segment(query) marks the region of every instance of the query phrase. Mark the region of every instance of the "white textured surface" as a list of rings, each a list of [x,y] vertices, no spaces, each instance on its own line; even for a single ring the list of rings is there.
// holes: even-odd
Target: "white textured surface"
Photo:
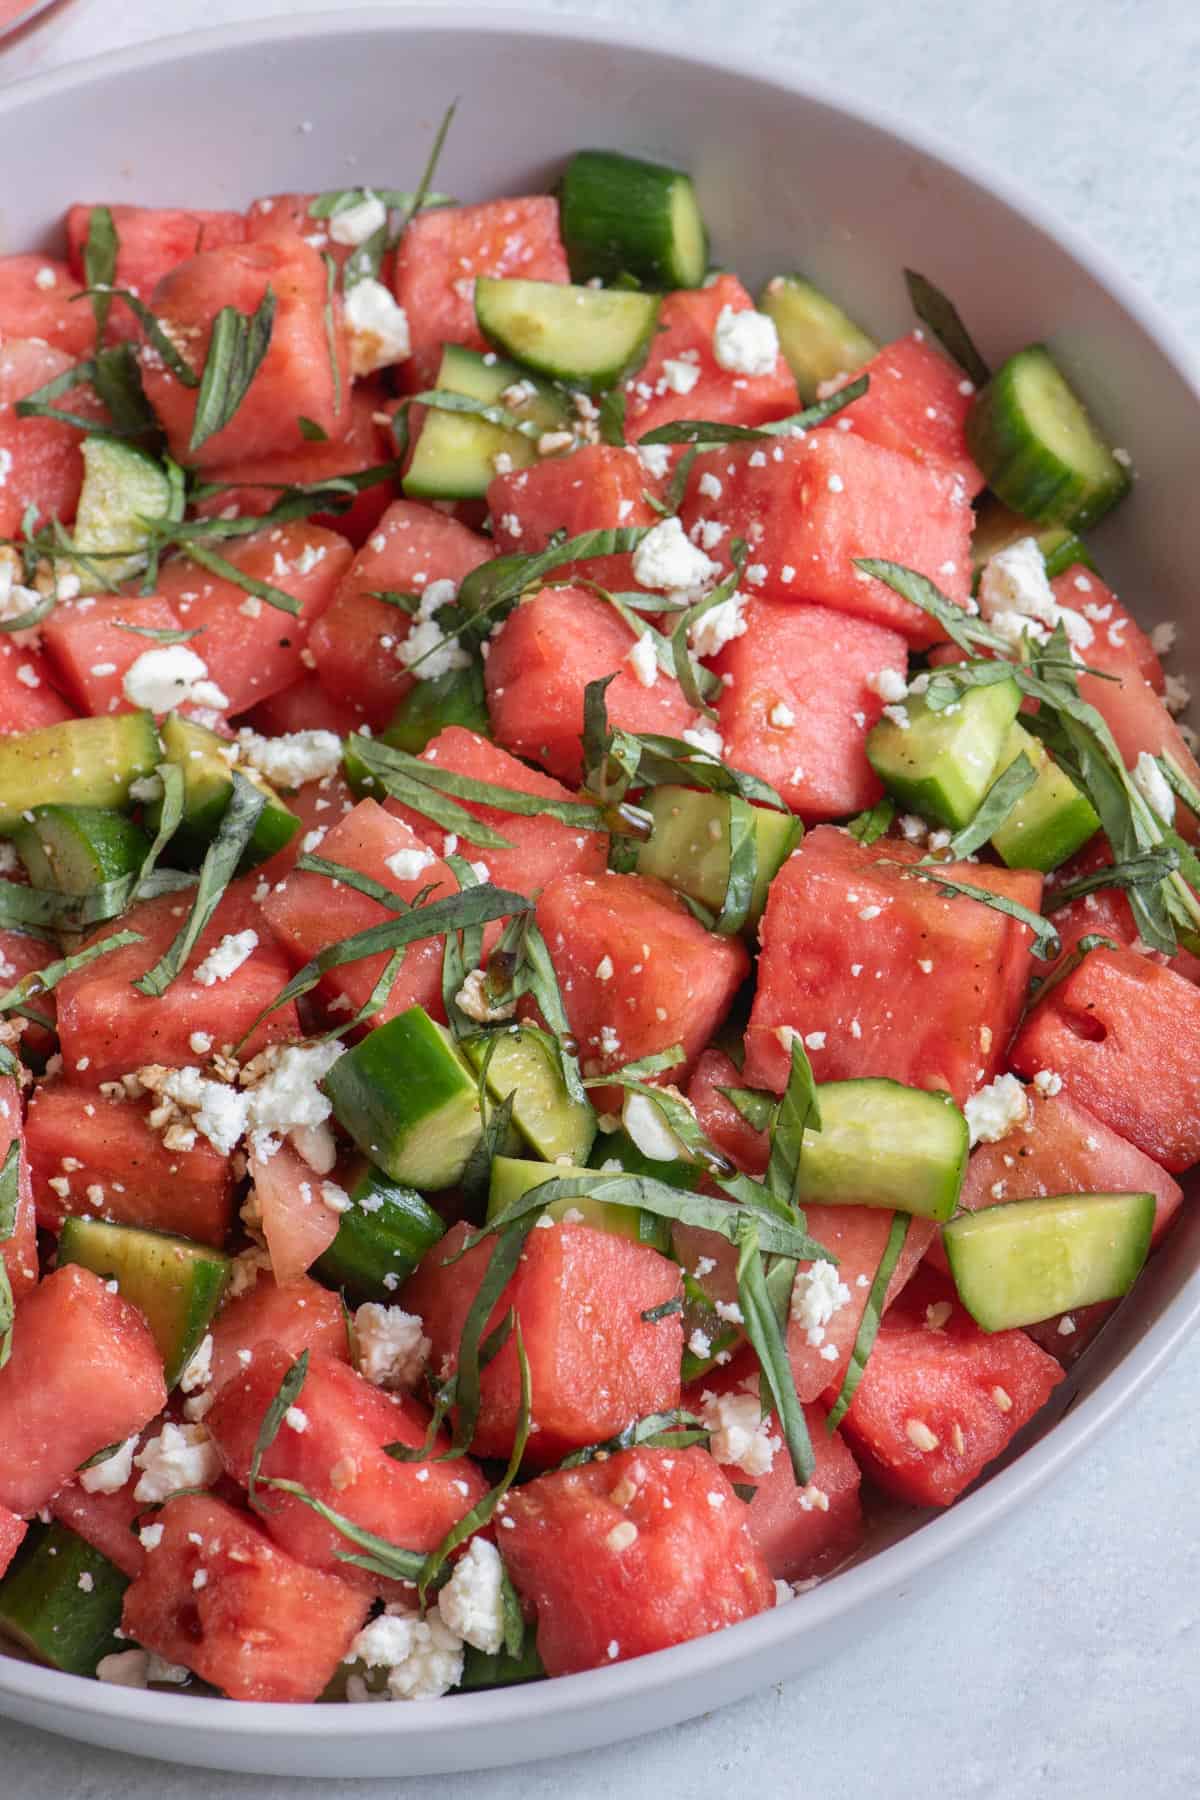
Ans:
[[[615,1795],[747,1793],[837,1799],[924,1800],[943,1792],[971,1800],[1126,1800],[1193,1800],[1200,1791],[1200,1741],[1192,1711],[1200,1673],[1200,1552],[1193,1346],[1128,1420],[1030,1509],[976,1549],[876,1635],[814,1676],[631,1746],[497,1774],[440,1779],[445,1800],[548,1800],[566,1790],[583,1800]],[[658,28],[677,24],[681,41],[726,36],[918,118],[1025,183],[1119,257],[1186,330],[1200,331],[1200,289],[1194,227],[1199,128],[1200,9],[1186,0],[1065,0],[1052,9],[1031,0],[1001,0],[987,9],[924,0],[660,0],[650,12]],[[87,1750],[0,1721],[1,1793],[28,1800],[286,1800],[295,1783],[197,1773]],[[0,81],[171,29],[319,9],[312,0],[71,0],[0,50]],[[561,6],[545,0],[545,10],[644,17],[639,0]],[[361,1784],[321,1783],[306,1790],[329,1800],[363,1791]]]

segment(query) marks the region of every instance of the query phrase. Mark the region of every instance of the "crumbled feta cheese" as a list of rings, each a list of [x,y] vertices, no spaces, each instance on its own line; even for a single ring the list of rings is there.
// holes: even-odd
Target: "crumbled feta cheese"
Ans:
[[[241,758],[277,787],[291,789],[336,774],[341,765],[342,741],[335,733],[325,730],[306,730],[267,738],[246,727],[237,733]]]
[[[159,1436],[149,1440],[133,1460],[135,1466],[143,1471],[134,1490],[134,1500],[142,1502],[163,1502],[177,1491],[186,1488],[208,1488],[216,1481],[222,1470],[221,1460],[215,1443],[203,1424],[186,1424],[179,1426],[166,1421]]]
[[[693,624],[689,631],[689,644],[694,654],[701,659],[715,656],[729,643],[745,634],[749,626],[744,614],[745,596],[735,591],[729,598],[712,607]]]
[[[211,987],[227,980],[247,961],[257,947],[259,940],[257,932],[251,928],[237,933],[224,935],[220,941],[193,970],[192,977],[200,986]]]
[[[836,1265],[825,1259],[818,1259],[807,1267],[797,1269],[793,1285],[790,1306],[790,1317],[805,1331],[808,1344],[814,1348],[825,1341],[826,1327],[837,1312],[849,1302],[851,1297],[849,1288],[838,1276]]]
[[[503,1566],[495,1546],[486,1539],[475,1535],[470,1541],[465,1552],[455,1564],[449,1580],[438,1594],[438,1610],[445,1625],[462,1640],[485,1654],[496,1654],[501,1647],[504,1637]]]
[[[697,485],[699,494],[707,498],[719,499],[723,491],[723,485],[719,477],[706,471],[701,476]]]
[[[701,1417],[711,1436],[709,1450],[717,1462],[739,1466],[748,1476],[759,1477],[771,1472],[775,1452],[781,1448],[781,1438],[771,1433],[769,1417],[764,1419],[756,1393],[734,1393],[718,1395],[707,1393],[702,1396]]]
[[[265,1071],[246,1096],[256,1155],[269,1155],[274,1146],[268,1142],[271,1133],[282,1136],[323,1125],[330,1116],[333,1107],[319,1085],[345,1049],[339,1041],[333,1040],[309,1045],[272,1046],[257,1061]]]
[[[657,682],[659,670],[654,639],[647,630],[639,635],[626,658],[636,679],[643,688],[652,688]]]
[[[284,1414],[284,1425],[298,1434],[303,1434],[308,1430],[309,1422],[308,1416],[300,1407],[290,1406]]]
[[[375,278],[365,276],[355,282],[346,296],[344,314],[349,344],[351,374],[356,378],[407,359],[411,353],[411,340],[407,314],[386,286]]]
[[[82,1471],[79,1477],[80,1486],[88,1493],[112,1494],[118,1491],[126,1485],[132,1472],[133,1456],[139,1437],[135,1434],[126,1440],[104,1461]]]
[[[186,643],[152,647],[139,655],[125,673],[122,684],[125,697],[133,706],[161,714],[186,702],[220,710],[229,705],[228,697],[208,676],[207,664]]]
[[[1033,1085],[1042,1095],[1051,1096],[1057,1095],[1062,1089],[1064,1084],[1062,1076],[1053,1070],[1042,1070],[1033,1077]]]
[[[1094,631],[1080,612],[1060,606],[1047,577],[1044,560],[1036,539],[1027,535],[997,553],[986,562],[980,580],[978,599],[981,613],[1015,647],[1024,633],[1040,641],[1061,622],[1072,643],[1084,648],[1093,641]]]
[[[771,708],[768,715],[768,721],[772,726],[782,729],[790,728],[795,722],[795,714],[789,705],[781,701],[775,703]]]
[[[159,1091],[191,1117],[192,1124],[224,1155],[230,1154],[245,1130],[249,1111],[248,1096],[221,1082],[204,1077],[193,1065],[170,1071],[162,1079]]]
[[[630,1547],[638,1538],[638,1526],[631,1520],[623,1519],[611,1528],[605,1538],[606,1545],[614,1552],[619,1553]]]
[[[666,358],[662,365],[662,379],[667,389],[680,395],[688,395],[696,385],[700,377],[700,368],[696,363],[674,358]]]
[[[436,618],[437,611],[455,600],[457,589],[452,581],[444,578],[430,583],[423,591],[408,634],[398,648],[397,655],[418,680],[432,680],[455,669],[469,667],[471,657],[456,638],[445,636]]]
[[[1174,716],[1181,714],[1187,710],[1191,703],[1191,687],[1184,677],[1168,673],[1165,678],[1164,702],[1169,712]]]
[[[698,1328],[693,1330],[687,1341],[687,1348],[696,1359],[703,1361],[711,1355],[711,1341],[708,1335]]]
[[[687,728],[681,734],[681,739],[704,756],[713,760],[719,760],[724,750],[723,738],[717,730],[704,724],[691,728]]]
[[[701,587],[720,575],[720,567],[686,537],[678,517],[673,515],[651,528],[635,549],[633,561],[633,577],[641,587],[656,590],[686,590]]]
[[[614,974],[614,966],[611,956],[605,955],[601,959],[596,968],[596,978],[602,981],[610,981]]]
[[[763,376],[773,372],[779,355],[779,340],[774,321],[768,316],[753,309],[735,310],[728,304],[721,309],[713,334],[713,354],[719,366],[732,373],[750,376]]]
[[[415,1387],[428,1361],[431,1348],[430,1340],[423,1332],[421,1318],[398,1307],[370,1302],[358,1306],[354,1316],[354,1331],[359,1372],[375,1386],[392,1390],[410,1390]]]
[[[637,1148],[646,1156],[655,1161],[668,1162],[679,1160],[690,1160],[686,1148],[670,1127],[662,1110],[648,1095],[635,1092],[626,1092],[623,1099],[622,1112],[622,1123],[626,1132]]]
[[[189,1048],[195,1055],[206,1055],[211,1051],[213,1042],[211,1034],[201,1031],[195,1031],[189,1035]]]
[[[463,1666],[463,1645],[459,1635],[449,1628],[438,1611],[430,1611],[422,1621],[417,1611],[394,1603],[357,1633],[344,1660],[349,1664],[360,1660],[369,1668],[387,1669],[387,1695],[394,1700],[419,1700],[439,1697],[460,1683]]]
[[[1073,1335],[1076,1330],[1075,1319],[1069,1314],[1064,1314],[1060,1319],[1057,1329],[1058,1335],[1066,1336]]]
[[[481,1024],[511,1018],[515,1012],[516,1002],[514,997],[496,1004],[492,1002],[487,992],[485,971],[480,968],[470,972],[455,996],[455,1004],[469,1017]]]
[[[387,223],[387,211],[382,201],[371,190],[365,190],[362,198],[353,204],[342,208],[331,215],[328,221],[328,233],[332,241],[340,245],[358,248]]]
[[[386,867],[397,880],[407,882],[416,880],[435,862],[436,858],[433,851],[425,846],[420,844],[401,849],[386,858]]]
[[[883,669],[867,677],[866,686],[886,702],[890,704],[900,703],[906,698],[908,690],[906,676],[891,669]]]
[[[1014,1128],[1025,1123],[1028,1116],[1028,1100],[1025,1088],[1013,1074],[1005,1074],[998,1077],[967,1100],[964,1111],[967,1120],[972,1147],[981,1142],[998,1142]]]
[[[671,467],[670,448],[666,445],[644,445],[638,447],[636,453],[647,473],[658,479],[665,478]]]
[[[1131,774],[1133,783],[1147,803],[1164,824],[1172,825],[1175,814],[1175,796],[1156,758],[1146,751],[1140,751]]]
[[[208,1386],[212,1379],[212,1358],[214,1346],[214,1336],[209,1331],[186,1363],[179,1380],[180,1389],[185,1394],[194,1394]]]

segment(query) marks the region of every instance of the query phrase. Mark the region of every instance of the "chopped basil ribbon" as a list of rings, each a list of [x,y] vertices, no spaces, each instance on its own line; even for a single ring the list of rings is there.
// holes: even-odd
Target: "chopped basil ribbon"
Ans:
[[[787,1085],[771,1126],[770,1156],[764,1184],[777,1201],[792,1209],[796,1203],[796,1190],[805,1130],[821,1131],[822,1123],[815,1081],[801,1036],[794,1031],[790,1044],[790,1067]]]
[[[221,306],[214,320],[200,385],[188,448],[195,451],[230,423],[242,404],[270,346],[277,305],[274,290],[268,285],[254,314],[244,314],[232,306]]]
[[[199,388],[201,379],[182,355],[156,315],[129,288],[105,287],[100,289],[87,289],[72,298],[93,298],[97,292],[122,300],[134,314],[145,333],[151,347],[177,380],[188,388]]]
[[[336,1552],[338,1560],[364,1569],[383,1578],[416,1584],[426,1563],[425,1554],[402,1548],[360,1526],[307,1491],[300,1483],[278,1477],[259,1477],[258,1485],[289,1495],[309,1507],[350,1542],[361,1547],[365,1554]]]
[[[14,1136],[8,1147],[0,1173],[0,1246],[14,1236],[19,1200],[20,1136]],[[15,1304],[4,1258],[0,1254],[0,1370],[6,1365],[10,1357]]]
[[[726,802],[728,809],[728,827],[729,868],[721,909],[714,928],[719,935],[735,935],[743,931],[748,921],[758,875],[757,833],[753,808],[739,796],[729,796]]]
[[[457,604],[469,624],[480,624],[485,618],[492,622],[515,603],[526,588],[540,582],[554,570],[569,562],[601,556],[632,553],[652,527],[636,526],[592,530],[551,544],[542,552],[499,556],[480,565],[466,576],[459,589]]]
[[[682,1314],[684,1309],[682,1300],[677,1296],[641,1312],[640,1317],[643,1322],[650,1323],[657,1323],[668,1317]]]
[[[119,239],[110,207],[98,204],[90,209],[83,258],[85,280],[91,293],[97,343],[102,342],[107,326],[116,276]]]
[[[617,447],[625,447],[626,397],[619,387],[614,387],[606,392],[599,401],[597,424],[601,440],[606,444]]]
[[[551,818],[576,830],[606,832],[610,823],[604,810],[592,801],[560,800],[468,776],[355,733],[347,741],[347,747],[387,793],[451,831],[484,848],[512,848],[511,842],[454,803],[455,799],[476,802],[516,816]]]
[[[183,554],[190,560],[207,569],[212,573],[281,611],[296,617],[300,612],[300,602],[284,590],[250,575],[212,550],[190,540],[182,545]]]
[[[1180,867],[1180,855],[1170,844],[1158,849],[1149,850],[1126,862],[1105,865],[1075,880],[1056,888],[1046,898],[1047,911],[1055,912],[1074,901],[1096,891],[1112,888],[1131,893],[1139,889],[1157,887]]]
[[[868,392],[870,378],[863,374],[831,395],[796,414],[754,428],[700,420],[679,420],[653,429],[638,440],[639,446],[690,444],[701,446],[717,446],[728,443],[755,442],[801,433],[822,424]]]
[[[943,874],[940,865],[896,863],[890,865],[904,875],[915,877],[932,883],[944,898],[960,897],[975,901],[1016,920],[1028,928],[1032,935],[1031,952],[1041,960],[1050,961],[1061,951],[1061,941],[1057,930],[1044,916],[989,888],[953,879]]]
[[[431,209],[453,205],[455,200],[449,195],[379,187],[371,186],[328,191],[315,195],[307,209],[310,217],[317,219],[329,218],[361,204],[374,195],[388,210],[414,213],[418,208]]]
[[[706,1443],[710,1434],[696,1415],[681,1409],[642,1416],[629,1423],[620,1433],[606,1441],[589,1445],[571,1452],[555,1467],[559,1470],[580,1467],[600,1457],[606,1459],[624,1450],[641,1446],[669,1449],[682,1449],[697,1443]]]
[[[888,796],[884,796],[875,806],[861,813],[849,822],[847,829],[852,837],[865,846],[870,845],[886,834],[896,816],[895,802]]]
[[[113,623],[117,629],[140,636],[161,645],[173,645],[187,642],[202,634],[207,630],[206,626],[187,629],[156,628],[116,619]]]
[[[454,390],[433,389],[421,392],[412,397],[412,404],[419,404],[436,411],[477,417],[492,425],[536,442],[546,431],[546,426],[531,419],[524,419],[495,402],[486,401]]]
[[[378,902],[397,914],[412,911],[412,903],[390,888],[354,868],[313,854],[305,854],[297,859],[295,866],[297,872],[309,872],[326,877],[335,883],[346,886]]]
[[[303,415],[298,415],[297,422],[301,435],[307,442],[324,443],[329,442],[329,435],[318,423]]]
[[[1028,756],[1022,751],[996,779],[989,788],[970,822],[953,837],[947,847],[953,859],[964,860],[990,840],[1006,821],[1019,801],[1036,783],[1038,774]]]
[[[140,932],[123,929],[73,954],[25,975],[13,986],[0,994],[0,1016],[24,1010],[27,1001],[57,987],[61,981],[103,956],[144,940]]]
[[[786,1341],[786,1318],[790,1288],[783,1296],[784,1319],[780,1318],[767,1287],[766,1277],[759,1245],[760,1223],[744,1214],[739,1218],[734,1241],[738,1247],[737,1274],[738,1294],[746,1335],[758,1358],[762,1382],[768,1390],[779,1420],[797,1484],[804,1486],[813,1478],[815,1460],[805,1417],[798,1398]]]
[[[867,1363],[876,1338],[883,1313],[889,1287],[912,1221],[909,1214],[897,1211],[894,1215],[886,1244],[868,1295],[840,1391],[826,1421],[828,1431],[832,1434],[848,1410]]]
[[[248,846],[266,802],[266,794],[234,770],[232,796],[201,864],[197,889],[187,920],[156,964],[132,984],[140,993],[159,998],[183,971],[196,943],[210,922]]]
[[[249,1466],[247,1485],[247,1498],[252,1507],[256,1505],[256,1491],[259,1480],[262,1461],[277,1436],[287,1412],[294,1403],[303,1387],[308,1371],[309,1351],[305,1348],[290,1366],[260,1424]]]
[[[945,294],[924,276],[906,268],[904,273],[912,308],[920,320],[930,329],[946,351],[978,388],[984,386],[990,378],[990,370],[974,343],[957,309]]]

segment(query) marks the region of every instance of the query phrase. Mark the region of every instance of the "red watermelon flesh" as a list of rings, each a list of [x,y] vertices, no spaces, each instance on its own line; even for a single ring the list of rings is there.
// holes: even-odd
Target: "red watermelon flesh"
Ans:
[[[361,722],[361,712],[351,703],[335,699],[327,693],[316,674],[307,672],[286,688],[257,703],[243,721],[262,735],[275,736],[311,730],[327,730],[343,737],[356,729]]]
[[[769,1158],[769,1140],[766,1132],[754,1130],[721,1089],[742,1086],[742,1074],[728,1056],[717,1048],[708,1048],[701,1053],[685,1091],[700,1124],[712,1142],[744,1172],[760,1177],[765,1171]]]
[[[3,985],[2,991],[30,972],[42,969],[58,959],[60,953],[57,945],[14,929],[0,928],[0,981]],[[52,1030],[27,1021],[21,1046],[39,1056],[49,1056],[55,1047]],[[53,1020],[56,1013],[56,995],[52,990],[39,996],[36,1006]]]
[[[247,208],[243,220],[246,241],[252,243],[300,237],[322,255],[329,255],[340,270],[355,247],[337,242],[330,235],[328,218],[314,217],[309,209],[317,197],[314,193],[284,192],[255,199]]]
[[[280,1348],[292,1359],[306,1349],[325,1358],[350,1363],[347,1326],[340,1295],[305,1276],[282,1287],[269,1272],[261,1271],[254,1286],[226,1302],[212,1324],[211,1390],[214,1394],[249,1365],[264,1345],[275,1355]]]
[[[51,1502],[49,1509],[53,1517],[101,1552],[132,1580],[141,1573],[147,1557],[135,1529],[135,1521],[144,1514],[146,1523],[152,1522],[153,1514],[147,1512],[146,1503],[132,1498],[141,1471],[135,1470],[124,1487],[112,1493],[88,1492],[77,1480],[61,1489]]]
[[[0,256],[0,336],[4,339],[37,339],[53,350],[64,353],[72,363],[90,354],[95,344],[95,323],[91,307],[85,301],[73,301],[81,286],[65,262],[39,253]]]
[[[20,1092],[15,1078],[3,1076],[0,1080],[0,1164],[8,1156],[14,1139],[18,1142],[17,1195],[13,1229],[0,1244],[0,1260],[6,1272],[12,1297],[18,1302],[36,1286],[39,1274],[33,1190],[28,1155],[23,1139]]]
[[[0,1508],[0,1578],[7,1572],[24,1538],[27,1528],[26,1523],[5,1508]]]
[[[972,498],[986,483],[965,444],[965,424],[972,405],[973,386],[957,367],[930,345],[919,329],[887,345],[853,375],[869,377],[868,391],[831,419],[829,429],[852,431],[859,439],[906,454],[914,460],[956,475]]]
[[[248,1170],[261,1211],[263,1232],[276,1281],[284,1288],[301,1279],[311,1265],[329,1248],[337,1234],[339,1217],[322,1199],[320,1180],[306,1161],[289,1144],[282,1144],[267,1158],[251,1153]]]
[[[10,636],[0,637],[0,736],[13,735],[59,723],[75,717],[75,710],[53,686],[50,665],[47,658],[39,652],[13,643]]]
[[[496,476],[488,487],[488,508],[492,518],[497,554],[528,553],[544,550],[555,533],[562,530],[568,539],[592,530],[654,526],[661,517],[646,497],[647,492],[658,497],[666,483],[651,474],[636,453],[625,448],[591,444],[566,456],[549,459],[522,470]],[[554,580],[564,580],[572,575],[593,580],[614,592],[635,587],[630,553],[613,556],[588,558],[566,564],[554,572]]]
[[[815,1206],[805,1207],[807,1230],[837,1259],[837,1277],[848,1291],[848,1297],[834,1313],[817,1344],[808,1342],[810,1334],[794,1317],[790,1319],[786,1338],[798,1394],[803,1401],[815,1400],[825,1388],[837,1390],[845,1374],[871,1286],[881,1261],[895,1215],[888,1210],[855,1205]],[[937,1233],[932,1221],[913,1216],[888,1289],[885,1304],[890,1305],[907,1285]],[[837,1350],[836,1358],[825,1358],[820,1352],[831,1347]]]
[[[167,600],[159,595],[93,596],[57,605],[42,626],[43,641],[60,685],[84,713],[93,716],[135,710],[124,693],[123,679],[138,658],[155,646],[146,637],[124,627],[130,626],[152,631],[178,631],[180,620]],[[207,645],[203,637],[191,641],[197,654],[206,659]]]
[[[122,203],[109,203],[108,207],[118,239],[114,286],[128,289],[147,303],[159,281],[174,268],[202,250],[212,250],[245,241],[245,221],[239,212],[145,207]],[[85,280],[85,252],[93,206],[78,203],[69,208],[65,219],[70,267],[81,286]],[[110,309],[109,336],[135,337],[137,327],[131,312],[118,301]]]
[[[736,276],[724,272],[703,288],[670,292],[662,301],[657,332],[643,364],[624,384],[628,436],[631,442],[667,423],[682,419],[699,419],[753,427],[798,411],[799,401],[794,378],[782,353],[777,354],[774,368],[768,374],[747,376],[720,366],[714,352],[714,332],[721,313],[727,306],[735,312],[753,309],[753,300]],[[683,393],[666,365],[683,362],[698,370],[698,379]]]
[[[18,537],[27,508],[33,506],[40,520],[56,517],[65,523],[73,520],[83,478],[83,462],[79,447],[82,434],[77,428],[43,417],[19,417],[15,404],[67,371],[76,359],[65,350],[5,333],[0,352],[0,467],[4,472],[0,488],[0,536]],[[107,414],[91,388],[85,384],[74,387],[58,404],[64,409],[101,423]]]

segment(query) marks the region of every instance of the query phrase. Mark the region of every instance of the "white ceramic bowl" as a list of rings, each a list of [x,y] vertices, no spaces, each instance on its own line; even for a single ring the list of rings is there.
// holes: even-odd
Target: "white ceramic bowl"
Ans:
[[[896,122],[865,117],[851,102],[724,52],[708,60],[631,31],[463,6],[454,12],[374,11],[308,16],[167,41],[67,69],[0,94],[0,166],[24,173],[4,194],[4,249],[53,245],[63,208],[77,198],[239,207],[261,192],[416,178],[437,120],[451,96],[461,100],[437,184],[468,199],[545,188],[564,155],[579,145],[612,145],[680,162],[694,173],[718,254],[753,283],[795,265],[839,296],[882,339],[910,326],[900,269],[918,267],[953,295],[989,357],[1048,337],[1104,422],[1132,452],[1141,478],[1133,497],[1096,537],[1104,568],[1143,621],[1190,605],[1200,548],[1191,448],[1200,432],[1200,399],[1191,355],[1121,274],[1030,201]],[[1079,1371],[995,1474],[950,1512],[925,1522],[910,1515],[879,1531],[869,1556],[791,1606],[649,1658],[547,1684],[405,1707],[284,1707],[115,1689],[0,1657],[0,1713],[89,1742],[219,1769],[335,1776],[415,1774],[485,1767],[598,1746],[695,1715],[827,1658],[1010,1508],[1020,1506],[1128,1403],[1200,1320],[1200,1212],[1190,1209]]]

